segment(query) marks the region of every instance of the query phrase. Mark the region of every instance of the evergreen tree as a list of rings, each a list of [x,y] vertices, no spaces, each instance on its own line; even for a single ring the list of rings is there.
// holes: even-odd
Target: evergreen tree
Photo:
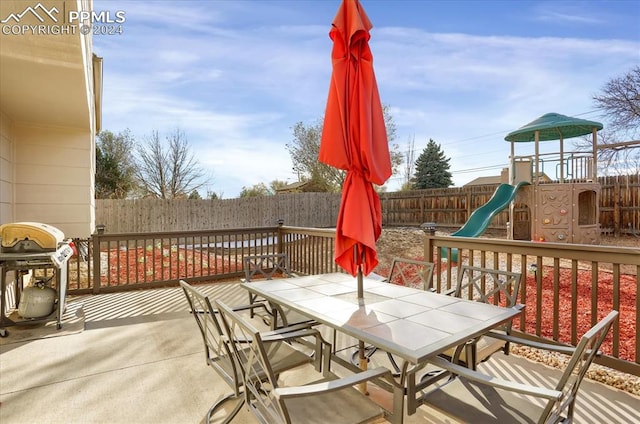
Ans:
[[[188,199],[199,200],[203,199],[202,198],[198,191],[194,189],[194,190],[189,194]]]
[[[239,195],[240,198],[257,197],[262,196],[269,196],[275,194],[263,183],[259,183],[249,187],[243,186],[241,191]]]
[[[95,198],[106,198],[125,199],[135,188],[135,164],[132,158],[133,147],[135,141],[128,130],[115,134],[107,130],[103,130],[97,135],[96,152]]]
[[[444,153],[441,149],[441,146],[430,139],[427,146],[417,159],[415,167],[415,174],[413,184],[413,189],[446,188],[453,185],[452,179],[452,175],[449,171],[450,166],[449,162],[450,158],[445,157]]]

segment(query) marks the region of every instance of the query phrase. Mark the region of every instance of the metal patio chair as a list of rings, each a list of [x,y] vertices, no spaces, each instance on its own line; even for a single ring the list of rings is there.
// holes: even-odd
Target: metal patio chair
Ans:
[[[212,367],[232,390],[230,394],[216,401],[207,412],[205,424],[208,424],[215,411],[227,400],[237,399],[238,403],[223,423],[231,422],[244,403],[244,397],[241,397],[243,386],[243,381],[241,371],[234,359],[233,348],[224,335],[223,325],[219,313],[213,306],[209,297],[181,279],[180,283],[197,324],[204,344],[207,365]],[[286,342],[299,337],[314,336],[319,335],[318,331],[301,326],[295,326],[275,331],[270,331],[266,333],[269,337],[278,338],[277,349],[272,350],[270,359],[275,363],[274,372],[277,373],[306,364],[314,362],[319,369],[321,353],[317,350],[312,357],[290,346]],[[258,308],[265,308],[265,304],[257,304],[237,307],[233,309],[238,312]]]
[[[251,255],[243,257],[243,267],[245,272],[245,276],[242,282],[248,283],[258,280],[271,280],[275,277],[290,278],[295,276],[290,270],[289,256],[285,253],[272,253],[274,254]],[[270,309],[265,309],[266,313],[260,315],[264,322],[273,329],[299,323],[303,323],[314,324],[314,322],[301,314],[293,311],[284,310],[278,305],[270,305]],[[266,300],[258,298],[255,294],[249,293],[249,304],[253,304],[257,302],[266,302]],[[251,317],[255,314],[252,310]]]
[[[377,368],[338,378],[330,372],[329,367],[331,351],[331,345],[324,343],[321,379],[302,386],[282,386],[278,379],[272,353],[274,349],[273,338],[260,333],[249,322],[223,303],[218,301],[217,306],[222,316],[227,336],[232,341],[235,357],[243,373],[246,405],[258,421],[263,424],[290,424],[360,423],[379,422],[383,417],[395,423],[401,423],[403,408],[403,393],[400,387],[394,384],[393,412],[384,410],[369,397],[353,387],[361,382],[385,379],[389,385],[394,383],[390,372],[383,368]],[[244,340],[252,340],[249,344],[243,343]]]
[[[392,261],[388,278],[382,280],[390,283],[425,290],[432,291],[432,276],[434,267],[434,263],[410,259],[396,257]],[[388,358],[394,370],[393,375],[398,377],[401,373],[400,368],[393,356],[387,352]],[[368,360],[378,349],[374,346],[365,346],[365,356]],[[351,361],[356,367],[359,363],[359,349],[352,354]]]
[[[573,423],[574,406],[580,385],[588,369],[595,357],[611,326],[618,316],[618,311],[612,311],[585,334],[575,348],[564,346],[536,343],[532,345],[536,347],[564,353],[573,352],[563,373],[554,387],[540,387],[490,376],[450,362],[440,357],[434,358],[431,362],[455,376],[443,385],[423,395],[423,402],[449,415],[454,416],[462,422],[485,423]],[[496,335],[512,342],[529,345],[529,341],[502,334]],[[531,397],[542,399],[542,401],[533,402]]]
[[[459,269],[456,288],[452,295],[476,301],[510,307],[524,308],[524,305],[517,305],[517,299],[522,278],[520,273],[463,265]],[[443,356],[451,358],[454,362],[465,365],[470,368],[475,370],[479,363],[486,360],[493,354],[502,350],[505,354],[509,354],[509,342],[488,335],[484,335],[472,340],[461,346],[446,351]],[[492,333],[500,332],[510,334],[512,323],[510,321],[497,329]]]
[[[389,283],[427,290],[432,290],[432,276],[435,264],[431,262],[396,257],[392,261],[389,276],[387,280]]]

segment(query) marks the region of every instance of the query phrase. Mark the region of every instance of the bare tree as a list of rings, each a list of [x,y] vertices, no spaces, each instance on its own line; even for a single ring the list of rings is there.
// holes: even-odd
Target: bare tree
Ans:
[[[285,145],[291,156],[294,171],[298,174],[299,181],[311,181],[316,190],[340,191],[347,173],[323,163],[318,160],[323,124],[323,119],[319,119],[314,125],[306,126],[301,122],[296,123],[293,128],[293,141]],[[397,144],[392,144],[396,137],[396,126],[388,106],[383,105],[383,111],[392,168],[394,175],[402,163],[402,155]]]
[[[598,134],[598,169],[607,174],[631,174],[640,172],[640,143],[636,139],[640,134],[640,66],[637,66],[621,77],[612,79],[604,85],[600,94],[593,96],[595,106],[602,112],[604,117],[609,119],[609,125]],[[590,149],[592,145],[591,137],[587,136],[573,144],[580,149]],[[636,141],[623,141],[634,137]]]
[[[607,130],[601,130],[598,135],[598,170],[605,175],[628,175],[640,173],[640,141],[630,141],[620,142],[616,132]],[[590,137],[584,137],[581,142],[576,142],[576,146],[590,150],[592,146]]]
[[[137,149],[138,155],[138,163],[136,176],[145,195],[164,199],[183,198],[188,197],[189,193],[202,187],[206,184],[205,175],[191,151],[184,133],[178,129],[166,137],[166,147],[161,141],[158,131],[154,130],[144,145],[139,145]]]
[[[625,146],[614,149],[618,151],[618,160],[612,165],[616,169],[616,173],[622,175],[636,175],[640,174],[640,141],[638,141],[632,146]]]
[[[306,126],[301,122],[296,123],[293,128],[293,133],[294,141],[285,145],[290,154],[293,165],[293,169],[297,174],[300,181],[317,180],[325,181],[330,191],[339,191],[345,176],[343,172],[331,166],[318,161],[318,157],[323,124],[321,120],[312,125]]]
[[[403,179],[402,190],[410,190],[412,185],[412,180],[414,175],[415,161],[415,135],[412,135],[408,142],[408,149],[405,154],[404,163]]]
[[[612,79],[603,87],[601,94],[592,96],[596,107],[603,112],[606,117],[610,119],[610,125],[611,129],[617,132],[623,132],[630,131],[636,133],[640,127],[640,66],[637,66],[621,77]]]

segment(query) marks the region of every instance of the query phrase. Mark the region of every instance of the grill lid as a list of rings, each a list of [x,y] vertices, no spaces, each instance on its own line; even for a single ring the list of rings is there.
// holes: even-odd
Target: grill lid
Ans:
[[[1,251],[4,253],[33,253],[49,251],[55,251],[59,243],[63,241],[64,237],[64,233],[60,230],[48,224],[33,222],[18,222],[16,223],[8,223],[0,226]]]

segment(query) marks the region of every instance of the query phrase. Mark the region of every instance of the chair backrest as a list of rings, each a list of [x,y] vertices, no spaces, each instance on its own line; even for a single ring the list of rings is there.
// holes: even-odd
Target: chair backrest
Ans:
[[[291,277],[289,258],[286,253],[273,253],[275,254],[252,255],[243,257],[243,263],[245,274],[245,281],[249,282],[256,278],[263,278],[269,280],[273,279],[274,276],[281,275],[284,277]]]
[[[431,262],[400,258],[396,258],[393,259],[390,270],[389,277],[387,281],[393,284],[403,285],[408,287],[419,288],[425,290],[430,290],[432,285],[432,277],[434,266]]]
[[[463,265],[459,267],[455,296],[492,304],[508,307],[515,307],[522,277],[521,273],[512,272],[487,268],[475,267],[467,265]]]
[[[286,413],[273,394],[273,388],[278,387],[277,378],[268,359],[270,355],[275,356],[273,349],[279,349],[285,346],[281,343],[263,343],[260,332],[247,321],[222,302],[218,301],[217,306],[221,314],[225,331],[231,343],[236,360],[241,368],[244,383],[246,404],[254,415],[262,423],[283,423],[288,421],[284,418]]]
[[[562,391],[564,395],[560,402],[550,401],[547,405],[543,414],[539,422],[558,422],[558,417],[560,417],[564,411],[567,411],[569,422],[572,422],[573,412],[575,401],[579,387],[587,371],[597,354],[612,325],[619,315],[618,311],[612,311],[588,331],[584,334],[571,357],[566,368],[556,386],[556,390]]]
[[[226,340],[223,330],[222,322],[219,313],[213,306],[209,298],[204,294],[181,279],[180,284],[184,292],[201,334],[204,344],[207,363],[214,369],[235,392],[235,396],[239,396],[242,386],[242,378],[235,362],[231,346]]]

